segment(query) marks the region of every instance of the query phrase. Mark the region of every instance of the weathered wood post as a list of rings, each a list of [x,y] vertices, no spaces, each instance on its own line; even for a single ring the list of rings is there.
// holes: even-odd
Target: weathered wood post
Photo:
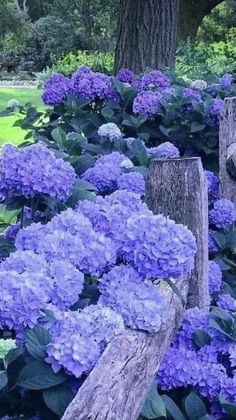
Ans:
[[[195,261],[195,266],[191,276],[188,297],[188,306],[192,307],[196,306],[207,309],[210,303],[208,283],[208,196],[207,187],[200,158],[183,158],[179,159],[156,159],[151,162],[149,179],[147,185],[147,202],[149,206],[156,214],[161,213],[169,217],[177,222],[185,225],[192,231],[196,238],[198,249]]]
[[[179,298],[165,282],[160,282],[158,287],[165,296],[169,304],[169,312],[168,321],[158,334],[152,335],[141,331],[127,330],[112,340],[103,353],[92,371],[79,390],[76,396],[65,412],[62,420],[133,420],[137,419],[164,354],[169,346],[173,335],[180,325],[184,308]],[[192,158],[167,161],[153,161],[150,168],[149,180],[147,184],[147,200],[154,213],[159,212],[161,204],[161,211],[165,214],[171,213],[172,218],[182,223],[191,222],[191,229],[198,234],[198,243],[202,247],[201,251],[204,262],[200,262],[200,254],[198,258],[198,264],[205,264],[205,249],[203,243],[207,236],[207,215],[208,207],[207,196],[202,167],[199,159]],[[194,273],[194,281],[191,285],[190,301],[198,304],[202,307],[207,305],[206,279],[202,282],[201,278]],[[177,281],[177,285],[185,301],[188,295],[189,283],[189,278],[186,277]],[[157,200],[157,184],[163,191]],[[200,271],[205,273],[205,265]],[[203,297],[199,296],[202,291]],[[163,200],[162,205],[159,200]]]
[[[231,98],[225,98],[225,106],[220,118],[219,146],[219,161],[220,169],[219,173],[220,179],[220,196],[227,199],[231,200],[236,206],[236,96]]]

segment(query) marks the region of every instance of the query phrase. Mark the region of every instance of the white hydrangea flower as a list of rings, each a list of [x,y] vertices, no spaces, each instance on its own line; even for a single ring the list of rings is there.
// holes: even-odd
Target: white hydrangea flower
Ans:
[[[207,87],[207,83],[203,80],[195,80],[191,82],[190,86],[193,90],[194,89],[201,91],[205,90]]]
[[[16,348],[16,341],[12,339],[0,339],[0,359],[4,359],[10,351],[11,350],[15,348]]]
[[[125,169],[130,169],[134,167],[133,163],[132,162],[129,158],[127,158],[123,160],[120,165],[120,168]]]
[[[114,123],[107,123],[102,125],[101,125],[98,130],[98,135],[101,137],[107,137],[111,140],[120,140],[123,136],[122,132],[121,131],[118,126]]]

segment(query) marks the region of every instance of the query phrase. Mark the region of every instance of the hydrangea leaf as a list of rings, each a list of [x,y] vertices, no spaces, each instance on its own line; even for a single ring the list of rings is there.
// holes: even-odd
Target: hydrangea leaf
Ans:
[[[167,413],[171,415],[171,417],[175,420],[186,420],[186,417],[184,416],[179,408],[171,398],[166,395],[162,395],[162,398],[165,403],[166,407]]]
[[[50,366],[45,363],[39,361],[31,362],[24,367],[20,373],[17,381],[17,385],[30,390],[40,390],[50,388],[54,386],[58,385],[64,382],[68,378],[65,374],[60,372],[55,374]]]
[[[43,391],[43,397],[44,401],[48,408],[59,416],[63,415],[66,409],[72,400],[73,399],[73,395],[72,391],[67,388],[67,387],[63,385],[60,385]]]
[[[39,359],[44,359],[46,356],[46,346],[50,343],[51,339],[51,336],[49,332],[45,329],[39,326],[37,326],[32,329],[28,330],[26,334],[25,344],[28,351],[34,358]]]
[[[187,414],[191,420],[198,420],[202,417],[206,415],[207,413],[205,405],[199,396],[193,392],[191,392],[187,397],[184,404],[185,408]]]
[[[158,394],[157,389],[157,385],[154,383],[151,388],[145,403],[143,407],[141,415],[148,419],[156,419],[162,417],[166,418],[166,408],[161,396]]]

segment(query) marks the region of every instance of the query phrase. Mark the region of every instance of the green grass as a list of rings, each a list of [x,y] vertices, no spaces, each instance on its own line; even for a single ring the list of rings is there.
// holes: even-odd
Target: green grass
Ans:
[[[0,110],[5,108],[9,100],[16,99],[24,105],[25,103],[30,102],[39,109],[44,109],[44,104],[42,103],[41,96],[42,92],[38,89],[22,88],[0,88]],[[27,132],[18,127],[13,127],[14,122],[19,119],[19,115],[12,115],[12,116],[0,118],[0,146],[5,143],[9,143],[19,144],[24,141],[24,138]]]

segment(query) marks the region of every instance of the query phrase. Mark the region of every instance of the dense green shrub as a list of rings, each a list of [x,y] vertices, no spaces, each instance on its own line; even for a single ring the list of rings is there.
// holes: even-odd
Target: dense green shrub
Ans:
[[[70,52],[62,57],[56,58],[55,56],[52,68],[53,71],[62,73],[66,75],[71,75],[79,66],[83,65],[91,67],[94,71],[98,71],[106,73],[112,73],[113,69],[114,62],[114,58],[112,53],[93,52],[79,50],[75,52]]]
[[[187,77],[191,79],[200,79],[209,77],[211,75],[215,75],[219,76],[226,72],[236,72],[236,46],[231,42],[225,42],[221,41],[210,44],[206,44],[202,42],[198,44],[192,44],[189,42],[181,44],[177,50],[176,61],[176,70],[179,75]]]

